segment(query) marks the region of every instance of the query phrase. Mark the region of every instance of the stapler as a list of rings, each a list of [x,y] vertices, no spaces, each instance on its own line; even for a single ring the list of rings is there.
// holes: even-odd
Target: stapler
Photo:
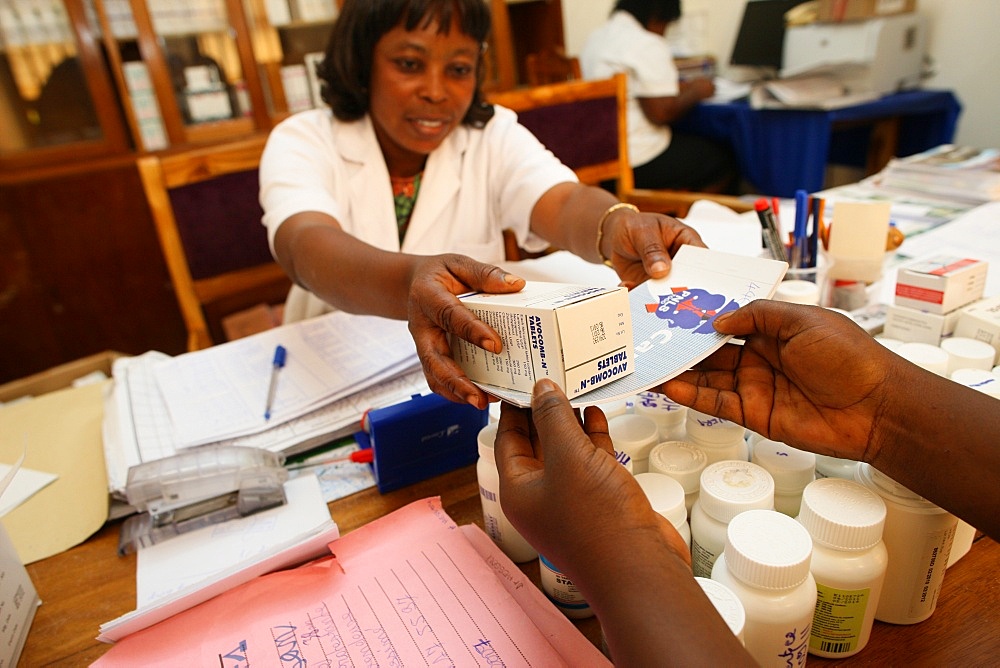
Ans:
[[[209,445],[185,451],[173,456],[133,466],[129,469],[125,491],[127,502],[139,512],[123,522],[119,540],[119,555],[129,554],[141,548],[202,527],[253,514],[286,503],[284,483],[288,478],[283,456],[261,449],[237,446]]]

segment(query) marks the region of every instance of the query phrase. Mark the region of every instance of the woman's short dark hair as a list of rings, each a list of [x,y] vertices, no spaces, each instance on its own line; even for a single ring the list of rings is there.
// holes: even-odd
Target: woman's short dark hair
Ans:
[[[614,11],[622,10],[631,13],[643,27],[653,20],[660,20],[668,23],[678,20],[681,16],[681,0],[618,0],[615,5]]]
[[[369,89],[376,43],[383,35],[399,25],[410,31],[437,23],[439,32],[446,33],[450,30],[453,18],[457,18],[461,32],[481,44],[485,44],[491,25],[490,12],[485,0],[346,0],[332,29],[324,58],[316,69],[321,83],[321,97],[331,108],[336,118],[345,121],[358,120],[369,111],[370,99]],[[472,103],[462,122],[477,127],[484,125],[493,115],[493,107],[484,102],[481,87],[484,74],[482,50],[477,63],[477,83]]]

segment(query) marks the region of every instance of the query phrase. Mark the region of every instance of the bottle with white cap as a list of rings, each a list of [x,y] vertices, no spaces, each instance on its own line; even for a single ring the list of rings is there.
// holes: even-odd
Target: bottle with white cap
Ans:
[[[649,471],[666,475],[680,483],[685,493],[685,506],[688,517],[699,493],[701,473],[708,464],[707,457],[703,451],[693,444],[685,441],[668,441],[657,444],[650,453],[648,464]]]
[[[858,463],[854,460],[838,458],[816,454],[816,478],[839,478],[853,480]]]
[[[550,561],[543,555],[539,555],[539,571],[541,588],[553,604],[567,617],[573,619],[582,619],[592,617],[594,613],[590,606],[572,581],[567,577]]]
[[[709,578],[695,577],[695,579],[720,615],[740,642],[745,644],[744,630],[746,619],[746,614],[741,601],[732,590],[721,583]]]
[[[994,397],[1000,399],[1000,377],[991,371],[982,369],[970,368],[960,368],[952,371],[949,375],[950,379],[961,384]]]
[[[631,459],[634,474],[642,473],[647,471],[649,454],[653,447],[659,442],[658,427],[652,419],[644,416],[629,413],[616,416],[608,420],[609,434],[617,453],[626,453]]]
[[[485,531],[509,558],[516,563],[526,562],[537,558],[537,551],[523,538],[506,517],[501,506],[499,492],[499,475],[494,454],[494,445],[498,423],[490,421],[478,434],[478,445],[479,457],[477,461],[477,474]]]
[[[748,510],[733,518],[728,527],[725,548],[712,570],[711,579],[721,583],[731,589],[742,602],[746,615],[744,632],[746,648],[756,662],[765,668],[805,667],[817,596],[816,583],[809,569],[813,545],[808,531],[792,518],[772,510]]]
[[[947,353],[939,346],[921,342],[910,341],[902,344],[895,351],[896,353],[920,367],[939,375],[946,376],[949,358]]]
[[[949,358],[947,371],[949,375],[958,368],[980,369],[988,371],[992,368],[996,352],[992,345],[983,341],[967,337],[959,337],[953,336],[941,340],[940,347],[945,351]]]
[[[861,651],[868,643],[877,605],[881,594],[889,555],[881,538],[886,516],[886,507],[880,496],[854,481],[827,477],[810,483],[803,492],[801,512],[797,519],[809,532],[813,540],[813,553],[810,567],[816,583],[818,597],[810,638],[809,651],[818,656],[832,658],[849,657]]]
[[[684,491],[680,483],[668,476],[659,473],[647,472],[634,475],[637,481],[643,490],[653,509],[672,524],[684,540],[690,551],[691,545],[691,534],[686,512]]]
[[[774,500],[774,509],[792,517],[798,516],[803,489],[815,479],[816,457],[813,453],[793,448],[783,443],[760,437],[754,444],[752,461],[766,469],[772,476],[775,485]]]
[[[651,419],[657,424],[659,432],[659,441],[683,440],[685,436],[685,423],[687,407],[677,403],[662,394],[654,392],[644,392],[637,395],[633,401],[634,405],[633,412],[638,415],[642,415]]]
[[[709,464],[720,461],[740,459],[747,460],[748,447],[744,438],[745,428],[739,424],[701,412],[689,408],[685,422],[687,436],[686,440],[693,443],[705,452]]]
[[[774,482],[770,474],[760,466],[747,461],[729,460],[708,465],[701,474],[699,495],[691,511],[692,555],[692,567],[695,576],[710,577],[714,563],[723,550],[726,540],[726,530],[730,521],[741,513],[754,509],[773,509],[774,495]]]
[[[777,287],[773,299],[779,301],[797,304],[812,305],[819,305],[821,298],[821,291],[816,282],[804,279],[792,278],[781,282]]]
[[[943,581],[957,523],[956,517],[914,493],[866,463],[861,463],[856,472],[856,480],[883,498],[887,511],[883,537],[889,558],[883,589],[875,615],[878,620],[894,624],[914,624],[925,620],[933,614]]]

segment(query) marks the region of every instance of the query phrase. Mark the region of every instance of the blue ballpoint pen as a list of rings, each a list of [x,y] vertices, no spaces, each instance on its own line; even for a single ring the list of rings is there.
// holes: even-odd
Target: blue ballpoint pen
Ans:
[[[808,258],[804,257],[807,253],[807,223],[809,215],[809,210],[808,193],[804,190],[800,189],[795,191],[795,221],[793,235],[792,260],[791,265],[794,269],[803,267]]]
[[[265,421],[270,419],[272,407],[276,390],[278,376],[280,369],[284,367],[286,358],[286,351],[285,347],[279,344],[275,350],[272,366],[272,371],[270,379],[265,409],[264,416]]]

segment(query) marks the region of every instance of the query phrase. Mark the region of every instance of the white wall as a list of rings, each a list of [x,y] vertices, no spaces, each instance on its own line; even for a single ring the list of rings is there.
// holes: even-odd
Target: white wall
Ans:
[[[963,105],[955,142],[974,146],[1000,148],[1000,84],[997,80],[1000,69],[1000,3],[996,0],[918,0],[918,10],[928,17],[928,51],[935,75],[924,84],[929,88],[944,88],[953,90]],[[705,52],[713,54],[721,64],[727,60],[739,25],[745,0],[683,0],[684,13],[694,30],[696,39],[704,42]],[[587,35],[608,16],[615,0],[561,0],[567,52],[577,55]]]

